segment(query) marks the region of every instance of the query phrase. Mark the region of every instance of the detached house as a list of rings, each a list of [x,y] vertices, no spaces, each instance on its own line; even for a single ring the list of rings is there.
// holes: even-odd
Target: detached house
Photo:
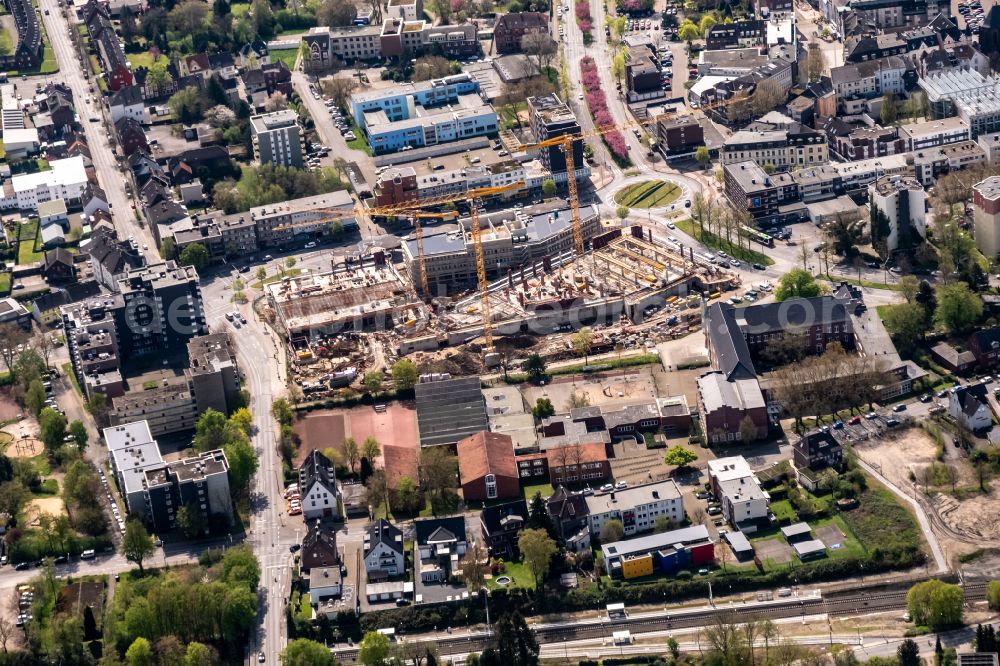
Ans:
[[[111,95],[109,99],[109,106],[113,123],[125,117],[130,118],[141,123],[146,122],[144,100],[140,86],[130,85],[120,89]]]
[[[590,551],[589,510],[585,496],[582,492],[578,493],[569,492],[564,486],[558,486],[553,495],[546,500],[546,510],[554,525],[559,538],[565,543],[568,550],[575,552]]]
[[[541,12],[512,12],[501,15],[497,20],[494,29],[494,40],[497,53],[502,54],[520,53],[522,49],[522,40],[525,35],[534,32],[548,33],[548,16]]]
[[[997,365],[1000,360],[1000,327],[994,327],[989,329],[975,332],[970,336],[969,343],[969,348],[977,363],[983,367],[992,367]]]
[[[982,383],[973,385],[961,387],[952,390],[950,397],[949,408],[950,415],[961,425],[972,431],[981,431],[989,428],[992,424],[992,416],[987,397],[988,386]]]
[[[130,117],[121,117],[115,124],[116,132],[124,154],[127,158],[138,152],[144,152],[149,153],[149,146],[143,129],[139,122]]]
[[[406,570],[404,546],[402,532],[383,518],[368,526],[365,533],[363,548],[363,557],[369,580],[376,580],[404,574]]]
[[[468,546],[466,539],[466,528],[464,516],[413,521],[416,535],[416,546],[419,557],[419,574],[422,582],[447,582],[453,573],[458,570],[458,562],[464,555]]]
[[[482,534],[488,547],[490,555],[494,557],[501,556],[507,559],[516,558],[518,553],[518,537],[528,518],[528,508],[526,502],[522,499],[512,502],[488,507],[481,512],[480,519]]]
[[[308,531],[302,541],[300,555],[300,566],[303,571],[307,571],[317,567],[331,567],[339,564],[340,560],[335,531],[328,526],[323,524],[319,519],[308,523]]]
[[[302,499],[303,515],[307,521],[314,518],[340,518],[339,494],[332,464],[325,456],[314,450],[307,457],[300,467],[299,472],[299,488]]]

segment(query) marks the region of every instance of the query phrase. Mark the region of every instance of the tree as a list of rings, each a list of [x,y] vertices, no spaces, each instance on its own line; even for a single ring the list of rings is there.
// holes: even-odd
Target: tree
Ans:
[[[409,476],[403,475],[398,480],[395,489],[390,493],[391,497],[391,506],[394,512],[410,514],[417,514],[423,507],[423,495]]]
[[[237,121],[236,113],[227,106],[220,104],[208,109],[204,115],[204,120],[210,124],[213,128],[223,129],[232,125]]]
[[[284,398],[279,398],[272,402],[271,413],[274,419],[281,425],[291,425],[294,417],[294,412],[288,400]]]
[[[787,97],[787,93],[778,82],[772,79],[765,79],[758,83],[749,99],[750,108],[757,117],[762,116],[775,109],[778,105],[783,103]]]
[[[689,20],[685,19],[678,28],[677,34],[679,39],[688,43],[689,49],[693,40],[701,39],[704,33],[701,31],[700,27]]]
[[[916,348],[917,344],[923,337],[927,330],[928,318],[924,307],[917,303],[903,303],[896,305],[888,306],[882,310],[882,318],[885,326],[897,348],[902,352],[907,352]]]
[[[775,292],[775,297],[778,302],[794,298],[809,298],[821,295],[822,289],[815,279],[813,275],[804,269],[794,268],[780,278],[778,286]]]
[[[532,409],[532,414],[534,418],[540,421],[555,414],[555,409],[550,399],[546,398],[538,398],[535,405]]]
[[[257,280],[263,282],[267,277],[267,272],[265,266],[260,266],[257,270],[256,274]]]
[[[625,74],[626,68],[626,58],[624,52],[619,52],[613,57],[611,69],[612,75],[616,80],[616,82],[620,85],[621,81]]]
[[[622,205],[617,207],[616,212],[616,216],[621,220],[625,220],[630,215],[630,209],[626,206]]]
[[[47,396],[42,381],[39,379],[32,380],[24,397],[24,406],[33,417],[37,418],[44,407]]]
[[[208,407],[202,414],[196,423],[195,435],[193,441],[194,448],[199,452],[203,452],[223,448],[236,434],[235,426],[232,426],[221,412]]]
[[[449,75],[450,71],[450,63],[446,58],[436,55],[427,55],[416,59],[411,76],[411,80],[417,82],[441,78]]]
[[[695,149],[694,159],[705,169],[711,161],[711,155],[709,149],[704,145],[700,145]]]
[[[264,107],[266,112],[277,112],[288,108],[288,100],[284,93],[280,91],[275,91],[266,99]]]
[[[431,446],[423,449],[420,453],[419,469],[421,485],[431,498],[432,510],[435,506],[434,498],[441,498],[449,491],[457,487],[458,459],[444,447]]]
[[[245,407],[241,407],[234,411],[230,416],[229,420],[239,431],[248,436],[251,434],[253,425],[253,414]]]
[[[935,295],[937,304],[934,316],[935,322],[954,333],[966,331],[983,315],[983,302],[979,295],[973,292],[965,282],[945,283],[937,287]]]
[[[397,391],[408,391],[413,390],[418,380],[418,373],[416,365],[408,359],[400,359],[393,364],[391,371],[392,378],[394,386]]]
[[[526,33],[522,36],[521,43],[521,49],[523,54],[530,58],[534,58],[536,64],[541,72],[545,72],[551,64],[558,52],[558,47],[556,42],[552,39],[547,31],[537,31],[533,30]]]
[[[928,626],[936,631],[953,627],[959,625],[962,620],[964,605],[964,596],[961,586],[949,584],[936,579],[932,579],[917,584],[911,587],[907,595],[907,606],[915,624]]]
[[[83,422],[77,419],[69,424],[69,434],[73,439],[78,449],[82,452],[86,447],[89,439],[89,435]]]
[[[358,663],[364,666],[384,666],[387,662],[389,655],[389,650],[390,646],[388,637],[384,634],[378,632],[368,631],[364,636],[360,643],[357,657]]]
[[[143,570],[143,561],[154,552],[154,543],[140,519],[129,519],[126,523],[125,532],[122,538],[122,552],[128,561],[136,562],[141,573]]]
[[[356,78],[336,77],[324,79],[322,86],[323,91],[328,95],[338,108],[345,109],[352,93],[358,88],[359,84]],[[354,11],[353,5],[349,5],[352,11]],[[337,171],[343,173],[342,168]]]
[[[202,99],[198,90],[194,86],[189,86],[177,92],[169,98],[167,105],[176,121],[186,124],[191,124],[201,120],[202,114]]]
[[[243,436],[230,441],[222,448],[229,464],[230,479],[235,492],[243,493],[248,490],[250,480],[259,467],[259,460],[247,437]]]
[[[518,546],[524,561],[532,572],[536,588],[539,589],[548,573],[552,558],[558,550],[556,543],[544,530],[526,528],[521,531],[518,540]]]
[[[550,178],[543,180],[542,186],[542,191],[543,195],[547,198],[551,197],[555,195],[557,191],[557,187],[555,181]]]
[[[1000,580],[993,580],[988,583],[987,588],[987,593],[986,595],[989,607],[992,610],[1000,609]]]
[[[4,653],[8,653],[8,643],[14,634],[15,624],[5,617],[0,617],[0,646],[2,646]]]
[[[897,110],[896,97],[894,93],[890,91],[884,94],[880,114],[880,118],[882,125],[886,126],[891,125],[897,120]]]
[[[678,470],[686,467],[692,462],[698,459],[698,454],[682,445],[678,444],[667,450],[664,459],[664,463],[668,465],[676,466]]]
[[[199,507],[192,502],[188,502],[179,508],[177,512],[176,519],[177,526],[187,539],[193,539],[203,535],[208,530],[208,523]]]
[[[538,353],[534,353],[529,355],[524,364],[525,369],[533,380],[538,381],[545,375],[546,364],[543,358]]]
[[[348,0],[324,0],[320,5],[316,15],[319,25],[324,26],[349,26],[356,16],[357,12],[355,5]]]
[[[153,61],[148,69],[145,81],[146,86],[155,90],[160,93],[172,83],[173,79],[171,74],[168,68],[169,64],[169,59],[165,57],[159,57]]]
[[[583,327],[577,333],[572,336],[571,342],[574,352],[578,355],[583,355],[585,358],[585,365],[589,364],[589,355],[593,341],[593,330],[589,327]]]
[[[184,659],[184,666],[213,666],[218,663],[218,655],[213,647],[197,642],[190,642],[187,647]]]
[[[810,81],[818,81],[821,77],[825,68],[825,63],[823,55],[818,43],[809,43],[806,65],[808,76]]]
[[[607,521],[603,526],[600,533],[600,537],[603,544],[611,543],[619,541],[624,537],[624,526],[620,520],[613,519]]]
[[[741,442],[748,443],[758,439],[758,427],[749,414],[747,414],[740,421],[737,433]]]
[[[185,247],[180,253],[179,262],[185,266],[192,266],[200,273],[208,266],[210,259],[210,255],[203,244],[195,242]]]
[[[356,468],[361,456],[360,454],[360,450],[356,441],[353,437],[346,437],[343,441],[343,447],[344,459],[348,462],[352,475],[356,470]]]
[[[384,373],[380,370],[371,370],[364,377],[363,383],[368,392],[374,395],[378,393],[382,390],[382,386],[384,382]]]
[[[490,559],[488,550],[478,541],[473,541],[467,550],[460,563],[462,578],[470,592],[477,593],[484,588],[486,577],[489,572],[489,565]]]
[[[496,654],[496,659],[490,659],[489,666],[536,666],[539,662],[539,655],[540,649],[534,633],[519,612],[513,611],[501,615],[494,627],[497,645]],[[487,653],[491,650],[485,650],[481,658],[481,666],[487,666]]]
[[[279,657],[282,666],[333,666],[336,662],[332,654],[324,644],[307,639],[299,638],[289,642]],[[367,666],[369,662],[361,662]],[[383,636],[386,640],[388,645],[388,638]],[[388,646],[385,653],[388,654]]]
[[[921,666],[922,662],[919,652],[919,648],[917,644],[914,640],[907,638],[897,647],[897,657],[899,662],[899,666]]]
[[[973,466],[977,473],[981,492],[986,492],[985,482],[987,475],[989,463],[989,455],[983,450],[978,448],[971,451],[969,457],[969,461]]]
[[[381,451],[379,443],[374,437],[367,437],[362,445],[361,454],[363,458],[368,460],[374,467],[374,460],[381,455]]]
[[[0,325],[0,354],[8,371],[14,374],[15,366],[15,360],[17,357],[17,347],[28,341],[28,334],[20,325],[12,323],[4,323]]]
[[[153,666],[154,662],[152,649],[148,640],[142,637],[137,637],[125,652],[125,661],[128,666]]]
[[[50,408],[47,407],[41,410],[38,420],[41,432],[41,438],[45,447],[49,451],[57,451],[63,444],[66,436],[67,420],[62,414]]]

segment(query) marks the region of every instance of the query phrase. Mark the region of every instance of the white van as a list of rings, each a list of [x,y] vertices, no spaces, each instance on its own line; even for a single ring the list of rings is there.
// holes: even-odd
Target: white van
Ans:
[[[91,559],[95,558],[96,554],[95,550],[90,549],[83,551],[80,555],[80,559]]]

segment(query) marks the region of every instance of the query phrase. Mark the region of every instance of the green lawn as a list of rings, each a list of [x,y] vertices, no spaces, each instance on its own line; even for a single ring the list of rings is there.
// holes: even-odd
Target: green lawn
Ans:
[[[645,209],[665,206],[675,202],[680,195],[681,190],[677,185],[660,180],[651,180],[634,184],[618,192],[615,197],[616,203],[631,208]]]
[[[499,573],[494,578],[502,576],[507,576],[512,578],[512,583],[505,586],[500,586],[492,579],[488,582],[488,586],[491,590],[501,588],[507,588],[518,587],[528,589],[534,589],[535,585],[533,576],[530,570],[525,564],[518,562],[510,562],[504,561],[504,573]]]
[[[5,272],[0,274],[0,295],[7,295],[11,290],[11,273]]]
[[[531,501],[535,494],[540,492],[543,498],[552,496],[556,490],[548,483],[541,483],[534,485],[522,485],[525,500],[529,502]]]
[[[8,55],[12,53],[13,49],[13,41],[9,32],[4,28],[0,27],[0,55]]]
[[[249,12],[250,8],[250,3],[246,2],[238,2],[230,4],[230,10],[232,15],[237,18],[241,17]]]
[[[38,220],[21,224],[19,232],[18,264],[29,264],[42,259],[42,252],[36,250],[36,243],[38,232]]]
[[[292,49],[270,50],[270,57],[272,62],[280,60],[285,63],[289,70],[294,70],[296,61],[298,56],[298,48]]]
[[[134,69],[140,67],[150,68],[154,62],[154,56],[148,51],[145,52],[128,54],[127,58]]]
[[[845,277],[840,275],[833,277],[820,274],[818,278],[839,284],[841,282],[846,282],[852,285],[876,289],[881,289],[897,291],[901,289],[899,283],[889,283],[866,280],[858,280],[854,278]]]
[[[786,499],[773,502],[772,501],[771,508],[775,516],[780,523],[792,523],[796,521],[797,517],[794,510],[789,501]]]
[[[675,222],[676,226],[693,238],[716,250],[722,250],[740,260],[752,263],[756,263],[767,266],[771,265],[775,262],[768,256],[755,250],[749,250],[729,242],[707,231],[702,236],[699,226],[691,219],[679,220]]]
[[[369,156],[372,156],[371,149],[364,134],[357,125],[352,117],[348,116],[350,126],[356,137],[353,141],[348,141],[347,144],[348,148],[355,150],[359,150]]]

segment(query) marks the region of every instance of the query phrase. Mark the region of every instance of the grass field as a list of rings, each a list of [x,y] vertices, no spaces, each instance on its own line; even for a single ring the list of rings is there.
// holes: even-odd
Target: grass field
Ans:
[[[153,54],[147,51],[144,52],[128,54],[127,58],[134,69],[139,67],[150,68],[154,61]]]
[[[548,483],[542,483],[534,485],[523,485],[524,499],[530,503],[535,494],[540,492],[543,498],[548,497],[554,494],[554,488]]]
[[[498,574],[488,582],[488,587],[491,589],[519,587],[527,589],[534,589],[534,578],[529,568],[524,563],[504,561],[504,572]],[[495,579],[501,576],[508,576],[513,580],[510,584],[503,586],[496,584]]]
[[[38,221],[23,223],[19,233],[20,240],[18,250],[18,258],[17,263],[22,265],[32,263],[41,259],[43,255],[41,251],[36,250],[36,241],[38,233]]]
[[[249,12],[250,8],[250,3],[246,2],[238,2],[230,4],[230,10],[232,15],[237,18],[241,17]]]
[[[347,144],[348,148],[363,152],[370,157],[372,153],[364,134],[360,129],[352,118],[348,117],[351,129],[354,133],[356,137],[353,141],[348,141]]]
[[[251,286],[256,289],[261,289],[264,285],[279,281],[284,277],[294,278],[301,274],[301,269],[297,268],[286,268],[283,274],[280,272],[266,277],[263,281],[258,281],[252,284]]]
[[[282,49],[280,50],[270,50],[270,57],[272,62],[280,60],[285,63],[289,70],[294,70],[296,61],[298,56],[298,49]]]
[[[9,32],[9,31],[4,28],[0,27],[0,55],[10,55],[13,50],[13,41]]]
[[[651,180],[634,184],[618,192],[615,196],[616,203],[631,208],[643,209],[667,206],[677,200],[682,190],[675,184],[660,180]]]
[[[880,487],[870,487],[859,496],[859,506],[853,510],[842,514],[845,525],[865,549],[870,551],[877,548],[889,551],[923,543],[923,538],[912,515],[896,499],[888,489]]]
[[[723,250],[731,256],[743,261],[760,264],[766,266],[771,265],[775,262],[763,253],[753,250],[749,250],[727,241],[707,231],[702,235],[699,226],[691,219],[675,221],[676,226],[695,239],[716,250]]]

